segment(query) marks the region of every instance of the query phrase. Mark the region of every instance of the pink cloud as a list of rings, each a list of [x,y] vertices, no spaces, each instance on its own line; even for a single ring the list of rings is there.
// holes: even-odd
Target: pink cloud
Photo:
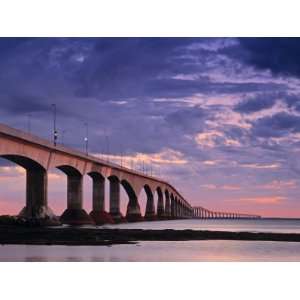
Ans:
[[[278,196],[258,196],[256,197],[251,197],[241,198],[240,201],[243,202],[248,202],[258,204],[266,204],[275,205],[280,204],[286,200],[288,199],[286,197]]]

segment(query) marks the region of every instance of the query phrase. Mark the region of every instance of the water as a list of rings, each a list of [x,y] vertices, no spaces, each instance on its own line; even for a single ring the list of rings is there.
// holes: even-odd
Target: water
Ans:
[[[106,226],[104,227],[111,228],[124,228],[131,229],[129,228],[152,229],[179,229],[177,230],[186,229],[202,230],[225,231],[237,231],[260,232],[300,233],[300,219],[269,219],[247,220],[248,219],[240,220],[230,220],[210,219],[200,220],[191,219],[189,220],[181,220],[163,221],[151,222],[129,223]]]
[[[300,243],[290,242],[246,241],[219,241],[211,240],[209,241],[175,241],[160,242],[154,241],[140,242],[134,245],[90,246],[42,246],[20,245],[6,245],[0,246],[0,261],[300,261]],[[164,229],[168,228],[181,229],[227,230],[232,231],[275,232],[300,233],[300,220],[290,220],[284,219],[280,220],[270,219],[265,220],[183,220],[152,222],[134,223],[104,226],[111,228],[125,228]]]

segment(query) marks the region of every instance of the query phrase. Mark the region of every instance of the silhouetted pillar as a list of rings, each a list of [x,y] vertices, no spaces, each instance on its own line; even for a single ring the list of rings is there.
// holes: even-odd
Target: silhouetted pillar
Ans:
[[[138,202],[136,195],[131,194],[133,195],[129,195],[129,202],[127,208],[126,219],[130,222],[135,222],[142,221],[140,206]]]
[[[176,208],[175,212],[176,218],[179,218],[180,209],[180,205],[178,200],[176,200],[175,203],[175,210]]]
[[[175,218],[175,200],[171,195],[171,217],[174,218]]]
[[[98,177],[94,177],[93,180],[93,196],[92,194],[93,200],[93,210],[96,211],[104,211],[105,209],[105,185],[104,178],[100,176]]]
[[[158,192],[158,196],[157,209],[157,217],[160,218],[164,218],[165,215],[164,206],[163,196],[161,192]]]
[[[26,169],[26,204],[19,214],[19,218],[20,217],[31,220],[39,220],[47,222],[50,225],[55,225],[59,223],[58,219],[51,210],[48,206],[47,199],[47,174],[45,170],[41,168],[33,168],[31,169]]]
[[[67,208],[62,215],[60,219],[62,223],[73,225],[77,225],[90,224],[94,223],[91,217],[87,214],[83,208],[83,176],[78,173],[67,172]]]
[[[171,206],[169,193],[165,193],[165,213],[166,217],[171,217]]]
[[[109,177],[110,187],[109,192],[110,190],[110,209],[109,211],[111,216],[114,220],[115,222],[119,222],[123,221],[123,216],[121,215],[120,208],[120,183],[117,177]]]
[[[146,191],[147,197],[146,210],[145,215],[145,219],[149,220],[153,220],[156,219],[155,210],[154,198],[152,192],[150,191]]]
[[[93,181],[93,191],[92,195],[93,203],[93,208],[91,212],[90,211],[90,215],[94,221],[97,225],[101,225],[107,223],[113,223],[113,220],[109,213],[108,214],[105,210],[105,179],[101,174],[97,173],[91,173],[90,175]]]
[[[177,204],[177,218],[181,218],[181,204],[178,199]]]

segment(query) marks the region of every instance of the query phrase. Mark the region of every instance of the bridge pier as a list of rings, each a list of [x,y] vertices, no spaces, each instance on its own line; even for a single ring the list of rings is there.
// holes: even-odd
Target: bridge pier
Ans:
[[[44,169],[40,168],[26,168],[26,205],[19,214],[19,217],[24,218],[30,220],[39,220],[47,223],[50,225],[59,225],[59,220],[48,206],[47,201],[47,194],[48,182],[47,173]]]
[[[109,212],[112,218],[116,223],[120,223],[125,221],[125,219],[122,215],[120,211],[120,183],[118,178],[113,176],[108,178],[110,183],[109,186],[110,187],[109,194],[109,200],[110,205]]]
[[[165,217],[164,203],[163,198],[162,192],[158,192],[158,196],[157,209],[157,215],[158,219],[164,219]]]
[[[143,219],[141,215],[140,206],[138,202],[138,200],[136,196],[130,196],[129,201],[127,208],[126,219],[130,222],[135,222],[142,221]]]
[[[179,203],[177,197],[175,199],[175,210],[174,208],[175,212],[175,218],[178,219],[179,217]]]
[[[180,209],[179,206],[179,202],[177,198],[175,198],[175,218],[178,219],[179,217],[180,212],[179,209]]]
[[[101,174],[92,172],[94,173],[89,174],[93,181],[93,188],[92,192],[93,192],[92,196],[93,202],[93,208],[91,212],[90,211],[90,215],[94,221],[97,225],[101,225],[109,223],[114,223],[113,219],[110,215],[110,214],[105,211],[105,179]]]
[[[60,218],[61,222],[66,224],[73,225],[94,224],[94,222],[90,216],[86,212],[82,207],[83,191],[83,176],[77,171],[71,169],[71,167],[63,167],[59,168],[67,175],[67,209],[63,213]]]
[[[171,194],[171,218],[174,219],[175,217],[175,200],[173,196]]]
[[[145,219],[148,220],[154,220],[156,219],[155,210],[154,198],[152,193],[149,189],[149,191],[146,191],[147,197],[146,208],[145,215]]]
[[[171,206],[169,193],[166,190],[165,195],[165,216],[166,218],[170,218],[171,216]]]

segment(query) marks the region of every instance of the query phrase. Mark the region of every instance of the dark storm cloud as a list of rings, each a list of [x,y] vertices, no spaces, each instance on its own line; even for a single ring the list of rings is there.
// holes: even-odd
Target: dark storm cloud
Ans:
[[[82,64],[80,70],[75,76],[76,80],[79,85],[77,92],[82,96],[99,95],[110,98],[115,97],[129,97],[144,96],[144,88],[148,81],[158,77],[169,76],[180,73],[189,73],[192,71],[186,66],[191,64],[190,58],[181,57],[179,63],[177,58],[184,54],[183,49],[187,46],[194,43],[196,39],[156,38],[152,38],[138,39],[134,38],[116,39],[97,39],[93,41],[94,45],[89,55]],[[196,41],[200,43],[201,39]]]
[[[292,94],[286,94],[284,98],[285,102],[289,108],[293,108],[295,110],[299,112],[300,110],[300,96],[299,94],[295,94],[291,93]]]
[[[290,114],[283,112],[274,115],[262,118],[255,122],[253,128],[253,133],[255,136],[266,137],[279,137],[287,134],[291,132],[291,133],[300,132],[300,117],[295,115]]]
[[[97,145],[105,143],[105,129],[110,136],[111,151],[119,152],[122,147],[130,152],[158,152],[164,147],[173,147],[181,151],[194,154],[194,142],[186,142],[185,135],[205,131],[207,120],[219,121],[213,117],[216,111],[222,112],[222,107],[216,108],[212,106],[207,111],[198,105],[188,107],[181,101],[198,93],[206,95],[231,95],[245,93],[253,94],[267,90],[278,91],[285,90],[288,86],[269,81],[265,82],[225,82],[213,80],[207,72],[211,70],[217,71],[222,70],[226,73],[230,61],[215,59],[220,53],[224,56],[223,50],[228,47],[223,40],[186,38],[92,38],[76,39],[56,38],[52,39],[40,38],[32,39],[0,39],[0,84],[1,108],[3,119],[14,119],[13,124],[17,123],[29,113],[32,113],[32,128],[36,123],[39,130],[45,132],[51,128],[51,104],[56,102],[58,109],[58,123],[67,131],[65,138],[69,145],[81,145],[82,123],[88,119],[90,125],[91,145],[93,151],[100,151],[106,147]],[[237,110],[252,111],[268,104],[254,103],[240,104]],[[165,103],[152,102],[157,98],[166,99]],[[196,75],[193,80],[183,77]],[[74,135],[74,128],[79,128],[78,134]],[[177,98],[178,102],[167,101]],[[236,47],[241,47],[235,42]]]
[[[169,126],[178,128],[182,129],[184,133],[195,133],[203,130],[204,126],[204,122],[208,117],[209,112],[197,106],[187,108],[178,110],[172,113],[167,115],[165,119],[166,122]]]
[[[257,112],[261,110],[270,108],[275,104],[276,100],[276,96],[272,93],[271,95],[265,94],[260,94],[255,97],[249,98],[239,102],[234,108],[235,111],[242,113],[252,113]]]
[[[249,64],[253,65],[259,69],[266,69],[270,70],[273,74],[280,75],[289,75],[299,77],[300,73],[300,59],[299,55],[300,49],[300,42],[299,38],[242,38],[238,40],[245,51],[245,53],[239,57]]]
[[[215,82],[208,79],[204,77],[199,80],[166,79],[156,80],[150,81],[146,87],[145,91],[143,96],[162,97],[168,97],[172,98],[177,97],[184,97],[191,96],[198,93],[208,94],[228,94],[247,93],[258,92],[268,90],[275,90],[279,91],[287,88],[284,84],[270,83],[257,83],[253,82],[243,83],[237,83]]]
[[[11,94],[9,95],[11,96],[5,95],[1,96],[1,94],[0,93],[2,109],[15,114],[20,114],[36,112],[40,111],[44,111],[49,108],[47,104],[44,97],[37,97],[36,95],[24,94],[20,94],[16,93],[15,95]]]

